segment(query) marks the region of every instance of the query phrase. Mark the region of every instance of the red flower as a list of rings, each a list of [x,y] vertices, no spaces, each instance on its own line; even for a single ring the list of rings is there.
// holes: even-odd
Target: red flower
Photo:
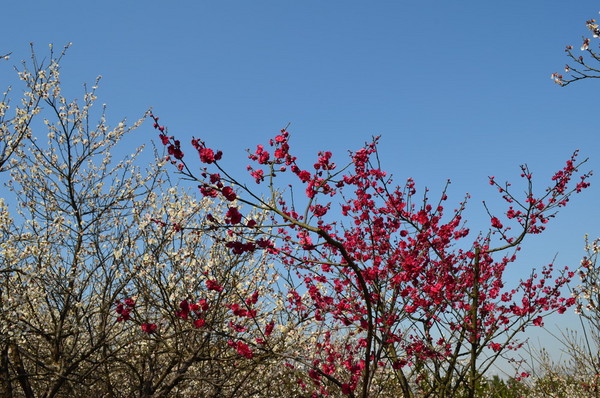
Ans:
[[[352,389],[350,385],[346,383],[345,383],[341,385],[342,393],[346,395],[350,395],[352,393]]]
[[[207,311],[209,307],[208,303],[207,303],[206,299],[200,299],[197,304],[197,308],[198,307],[203,311]]]
[[[127,298],[129,299],[124,300],[124,304],[119,301],[118,300],[115,310],[120,316],[117,318],[117,322],[127,321],[127,320],[131,319],[131,314],[130,316],[131,311],[134,307],[135,303],[135,300],[131,298]]]
[[[237,342],[237,346],[236,349],[239,355],[241,355],[249,359],[253,359],[253,353],[249,346],[241,342]]]
[[[301,181],[304,182],[308,182],[311,178],[311,174],[307,171],[299,171],[297,174]]]
[[[228,186],[226,186],[221,191],[224,197],[229,201],[234,201],[237,197],[236,193],[235,192],[232,187]]]
[[[235,331],[239,333],[247,331],[247,328],[239,324],[234,324],[234,323],[230,321],[229,323],[229,327],[230,327],[235,330]]]
[[[242,219],[242,215],[241,215],[236,207],[230,207],[226,214],[225,221],[229,223],[234,225],[240,223]]]
[[[491,222],[492,227],[499,229],[503,228],[503,226],[499,219],[495,217],[492,217]]]
[[[272,320],[270,323],[266,325],[265,332],[265,336],[270,336],[274,328],[274,323]]]
[[[286,156],[286,152],[281,148],[279,148],[275,150],[274,154],[277,159],[281,159],[285,157]]]
[[[127,321],[127,320],[131,319],[130,313],[130,309],[126,308],[125,307],[124,309],[122,304],[119,304],[116,309],[116,312],[121,315],[117,318],[117,322]]]
[[[204,326],[205,326],[205,320],[203,319],[198,319],[194,321],[193,324],[195,328],[200,328]]]
[[[207,185],[203,186],[200,186],[200,191],[204,197],[215,197],[218,195],[218,191]]]
[[[157,325],[153,323],[145,323],[141,325],[142,332],[143,331],[148,334],[151,334],[155,332],[157,328]]]
[[[215,160],[215,157],[214,152],[212,149],[208,148],[203,148],[198,151],[199,153],[200,159],[202,163],[212,164]]]
[[[236,303],[226,306],[229,307],[234,314],[235,315],[239,317],[243,317],[247,316],[247,312],[245,309],[241,308],[239,304],[234,304]]]
[[[220,292],[223,290],[223,287],[220,285],[214,280],[207,280],[205,283],[208,289]]]
[[[176,315],[185,320],[187,321],[190,310],[190,306],[187,300],[183,300],[180,304],[181,311],[177,311],[176,314]]]
[[[502,346],[498,343],[490,343],[489,346],[494,352],[499,352],[502,348]]]
[[[253,178],[255,178],[256,183],[259,183],[264,180],[264,174],[263,170],[259,169],[260,170],[251,171],[251,173],[250,173]]]
[[[128,298],[124,300],[125,305],[126,305],[131,308],[133,308],[135,305],[135,300],[132,298]]]
[[[163,134],[160,134],[159,137],[161,140],[163,145],[165,145],[169,144],[170,140],[169,137]]]
[[[259,295],[258,291],[255,291],[250,297],[245,300],[246,304],[246,305],[250,306],[256,303],[258,299]]]
[[[168,154],[173,156],[177,159],[180,160],[182,159],[184,155],[180,147],[180,141],[176,140],[175,140],[173,144],[169,145],[167,148]]]

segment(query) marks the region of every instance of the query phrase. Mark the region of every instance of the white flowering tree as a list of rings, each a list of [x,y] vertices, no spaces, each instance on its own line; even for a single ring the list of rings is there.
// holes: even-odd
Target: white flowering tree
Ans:
[[[589,79],[600,78],[600,53],[593,45],[593,40],[600,38],[600,28],[595,19],[590,19],[585,22],[586,27],[591,32],[592,38],[583,36],[581,45],[577,52],[572,45],[566,45],[565,52],[570,61],[565,65],[564,70],[565,75],[558,73],[552,73],[551,78],[557,85],[564,86],[574,82],[585,79]]]
[[[566,396],[575,398],[600,397],[600,271],[598,263],[600,252],[600,238],[590,241],[586,236],[585,255],[578,271],[580,282],[573,290],[573,295],[576,299],[575,311],[579,316],[580,324],[577,330],[570,329],[562,331],[557,338],[563,346],[563,357],[558,360],[552,358],[545,349],[534,351],[532,356],[535,360],[533,372],[534,376],[531,383],[531,397],[562,397]],[[592,37],[584,37],[578,53],[570,44],[565,50],[570,61],[564,68],[564,72],[567,76],[557,73],[550,76],[561,87],[580,80],[600,78],[600,54],[593,46],[593,40],[600,38],[600,27],[595,19],[585,21],[586,28],[591,32]]]
[[[581,263],[578,273],[581,281],[573,290],[573,294],[577,301],[575,311],[579,315],[580,323],[577,328],[564,330],[556,337],[562,346],[562,354],[560,358],[553,358],[547,350],[543,348],[532,351],[533,363],[532,373],[534,377],[529,381],[531,398],[544,397],[557,398],[562,397],[585,398],[600,397],[600,271],[598,261],[600,253],[600,238],[590,242],[586,236],[586,254]]]
[[[29,91],[22,97],[21,102],[13,106],[15,111],[10,116],[6,113],[10,106],[9,94],[12,88],[7,87],[3,93],[0,102],[0,172],[6,171],[9,165],[8,161],[16,151],[20,148],[21,144],[25,138],[30,136],[31,131],[30,124],[33,118],[39,111],[39,104],[42,98],[33,91]],[[10,58],[10,54],[0,55],[0,63],[5,62]],[[39,81],[33,81],[32,84],[39,84]]]
[[[222,212],[212,199],[195,199],[183,190],[173,188],[160,161],[144,169],[138,167],[141,148],[120,160],[112,158],[120,141],[139,127],[144,117],[129,126],[124,120],[111,128],[102,108],[94,117],[95,86],[85,91],[82,102],[66,99],[61,92],[59,61],[64,53],[51,53],[47,65],[39,64],[35,55],[18,69],[24,89],[22,101],[13,107],[7,93],[0,105],[0,176],[10,190],[0,202],[0,397],[62,397],[85,396],[139,397],[204,396],[210,397],[289,396],[297,386],[293,373],[278,365],[290,344],[300,351],[305,337],[301,328],[286,327],[286,312],[278,289],[277,273],[260,252],[237,254],[223,248],[230,237],[207,223],[206,214]]]

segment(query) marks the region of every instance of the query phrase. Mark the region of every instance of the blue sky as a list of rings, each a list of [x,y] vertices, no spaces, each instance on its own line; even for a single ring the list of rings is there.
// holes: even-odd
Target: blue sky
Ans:
[[[577,147],[589,161],[587,168],[600,172],[600,147],[595,119],[597,81],[585,81],[562,89],[552,83],[549,74],[561,71],[567,60],[562,50],[567,43],[579,47],[582,35],[587,34],[584,21],[597,16],[600,7],[596,1],[561,2],[544,0],[491,2],[317,1],[115,1],[6,2],[3,6],[3,34],[0,40],[0,53],[13,52],[12,64],[28,57],[29,41],[44,55],[50,42],[57,47],[73,42],[62,68],[66,88],[75,96],[81,96],[81,84],[103,75],[98,102],[107,103],[111,120],[136,119],[151,106],[173,133],[184,141],[195,136],[224,151],[229,166],[245,173],[245,149],[264,142],[289,121],[296,153],[310,157],[323,148],[343,156],[347,149],[356,149],[373,135],[382,135],[381,156],[384,168],[394,174],[399,182],[412,176],[419,186],[439,190],[448,177],[453,181],[450,195],[457,203],[467,191],[472,195],[470,224],[473,229],[489,225],[480,202],[485,199],[494,206],[497,195],[487,183],[487,176],[517,181],[520,163],[527,163],[538,178],[539,189]],[[507,274],[512,280],[528,274],[532,266],[547,264],[558,253],[557,264],[576,266],[582,256],[583,235],[600,236],[599,186],[596,176],[590,189],[565,208],[546,233],[526,241],[520,262]],[[138,131],[136,142],[148,142],[154,135],[150,122]],[[4,67],[0,77],[8,79],[8,68]],[[559,317],[554,323],[573,323]],[[12,78],[1,86],[15,83]]]

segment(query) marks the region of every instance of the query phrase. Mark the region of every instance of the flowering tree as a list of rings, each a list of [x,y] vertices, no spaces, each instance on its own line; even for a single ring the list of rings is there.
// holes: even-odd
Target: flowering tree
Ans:
[[[563,354],[559,361],[553,360],[547,350],[541,349],[533,351],[532,356],[534,360],[532,371],[534,376],[530,382],[531,397],[573,397],[577,398],[600,397],[600,361],[598,355],[600,344],[600,273],[598,269],[598,258],[600,251],[600,238],[590,242],[586,237],[586,247],[587,255],[583,258],[578,273],[581,281],[573,290],[573,295],[576,299],[575,311],[579,316],[581,322],[578,328],[564,330],[556,337],[563,348]]]
[[[600,37],[600,29],[595,19],[589,19],[585,24],[592,35],[592,39],[584,36],[580,50],[584,53],[580,56],[573,53],[573,46],[567,45],[565,49],[566,54],[570,59],[569,63],[564,66],[564,72],[570,74],[566,77],[559,73],[553,73],[550,78],[557,84],[561,86],[565,86],[576,81],[592,78],[600,78],[600,68],[597,64],[600,60],[600,53],[590,47],[593,40]]]
[[[137,166],[141,149],[117,162],[113,160],[115,147],[142,123],[143,118],[128,127],[124,121],[110,128],[103,109],[94,121],[95,86],[85,92],[82,102],[67,100],[61,91],[59,56],[51,52],[48,64],[24,63],[18,73],[25,87],[23,99],[13,113],[7,96],[0,106],[3,143],[0,169],[13,193],[0,201],[0,396],[55,397],[81,395],[147,397],[188,396],[224,397],[345,396],[355,397],[474,396],[484,385],[483,374],[500,355],[519,346],[518,333],[530,325],[541,325],[545,314],[564,311],[576,301],[561,296],[561,289],[572,275],[568,270],[555,272],[550,264],[514,286],[504,286],[503,273],[527,235],[541,233],[557,209],[567,204],[572,193],[588,187],[587,174],[579,175],[576,154],[554,176],[547,190],[534,191],[532,173],[523,165],[524,197],[513,195],[509,185],[489,180],[508,204],[503,213],[486,209],[491,228],[476,234],[470,233],[462,217],[466,201],[447,212],[445,191],[434,201],[427,191],[420,199],[412,179],[398,188],[379,164],[376,139],[351,154],[345,166],[337,167],[330,152],[320,152],[315,163],[307,168],[292,154],[287,130],[249,153],[251,184],[221,168],[222,153],[195,139],[191,142],[203,166],[196,174],[184,160],[182,145],[150,114],[169,155],[145,170]],[[201,198],[173,185],[163,166],[170,161],[184,177],[196,180]],[[289,177],[296,189],[279,190],[277,182]],[[45,128],[45,138],[33,132]]]
[[[582,321],[583,342],[577,340],[578,335],[573,335],[573,339],[568,339],[571,357],[575,369],[580,372],[579,378],[585,385],[591,396],[600,397],[600,359],[598,355],[600,348],[600,271],[598,267],[598,258],[600,254],[600,238],[591,242],[586,239],[586,247],[587,255],[583,258],[579,272],[581,283],[574,290],[574,294],[577,299],[576,311],[580,314]]]
[[[577,153],[554,175],[548,188],[540,192],[534,191],[532,172],[524,165],[520,170],[526,186],[525,196],[513,195],[509,184],[500,184],[491,176],[489,183],[499,191],[508,208],[501,213],[493,213],[486,208],[491,229],[476,234],[470,233],[462,217],[465,201],[449,212],[443,207],[448,198],[444,190],[434,202],[427,191],[419,200],[415,183],[410,179],[402,186],[395,186],[390,175],[381,169],[377,150],[378,138],[351,154],[347,163],[338,168],[330,151],[319,152],[315,163],[306,168],[291,152],[288,132],[284,129],[265,146],[261,145],[249,152],[249,172],[257,188],[243,182],[219,165],[223,153],[194,138],[191,143],[203,167],[196,173],[186,161],[180,141],[169,135],[157,117],[152,116],[162,142],[168,150],[168,160],[185,176],[196,181],[202,196],[222,199],[230,203],[225,212],[206,215],[214,229],[225,229],[231,239],[224,244],[234,253],[249,253],[264,248],[288,271],[286,304],[299,325],[306,324],[312,345],[296,351],[278,351],[284,365],[306,374],[297,381],[304,391],[316,395],[341,394],[352,397],[383,396],[473,396],[484,373],[502,353],[521,347],[516,335],[527,327],[543,325],[543,315],[556,311],[562,313],[575,299],[562,297],[561,290],[574,273],[565,269],[557,276],[551,263],[514,286],[505,287],[503,275],[527,235],[541,233],[558,208],[566,205],[572,193],[588,187],[588,174],[578,175]],[[243,208],[265,211],[269,218],[257,223]],[[294,189],[278,189],[276,183],[286,177],[295,182]]]
[[[9,107],[10,102],[8,97],[10,90],[10,86],[5,92],[0,103],[0,172],[5,171],[8,166],[7,162],[20,146],[23,140],[30,135],[30,124],[32,119],[39,110],[38,105],[42,99],[35,93],[30,91],[28,96],[24,96],[20,104],[16,105],[13,117],[8,117],[6,113]],[[10,54],[0,55],[0,62],[10,59]]]
[[[600,321],[599,292],[600,274],[597,261],[600,250],[600,239],[591,241],[586,237],[586,255],[577,271],[581,282],[572,290],[573,296],[576,300],[575,312],[579,314],[580,324],[579,331],[568,329],[562,332],[558,339],[564,348],[564,360],[554,362],[543,348],[532,355],[537,361],[536,377],[532,391],[540,396],[557,397],[561,396],[584,397],[600,397],[600,386],[599,382],[600,366],[598,355],[600,347]],[[600,60],[600,54],[591,48],[592,41],[600,36],[600,29],[594,18],[585,23],[593,38],[584,37],[580,48],[584,55],[575,56],[572,46],[567,46],[565,51],[573,63],[565,65],[565,73],[571,73],[566,78],[556,72],[551,76],[555,83],[564,86],[579,80],[600,77],[600,69],[594,64]]]
[[[207,213],[222,212],[219,204],[208,198],[199,200],[172,186],[161,161],[144,170],[137,165],[141,148],[117,162],[112,157],[120,141],[133,133],[143,119],[128,127],[124,121],[110,128],[103,109],[94,121],[95,86],[84,94],[82,102],[67,100],[61,92],[59,56],[51,52],[48,65],[39,64],[35,56],[20,68],[19,75],[24,87],[24,99],[13,111],[7,99],[1,103],[2,170],[13,193],[0,200],[0,397],[48,397],[99,396],[142,397],[201,396],[237,397],[256,396],[257,391],[272,391],[280,396],[291,396],[297,385],[283,373],[262,341],[269,336],[270,347],[280,347],[291,342],[302,346],[301,335],[285,334],[273,329],[275,319],[281,324],[286,311],[277,312],[277,274],[261,253],[232,253],[221,244],[230,237],[207,221]],[[262,223],[261,213],[250,216]],[[45,129],[45,137],[33,132]]]

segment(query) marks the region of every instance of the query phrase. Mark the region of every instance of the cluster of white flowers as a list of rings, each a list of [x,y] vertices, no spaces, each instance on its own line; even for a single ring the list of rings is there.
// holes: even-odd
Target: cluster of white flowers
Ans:
[[[210,307],[206,327],[220,335],[230,333],[224,304],[230,301],[244,302],[253,292],[265,292],[272,281],[272,265],[260,258],[234,256],[204,232],[207,211],[222,212],[222,208],[205,199],[199,200],[185,190],[167,186],[162,159],[141,172],[137,164],[141,148],[120,161],[113,159],[114,149],[125,136],[140,126],[144,117],[129,126],[123,121],[110,128],[103,109],[99,118],[90,114],[98,81],[83,97],[83,104],[62,97],[58,60],[53,58],[45,69],[28,70],[25,64],[18,74],[26,89],[18,106],[11,110],[7,92],[0,106],[0,169],[15,197],[10,206],[0,197],[0,276],[2,299],[0,303],[0,346],[10,343],[16,347],[16,356],[25,368],[41,366],[52,371],[47,376],[28,381],[32,389],[42,395],[61,382],[61,372],[72,372],[65,377],[73,381],[105,361],[112,368],[111,383],[135,383],[132,367],[141,374],[149,360],[166,363],[178,357],[183,365],[204,349],[206,356],[217,355],[231,356],[222,339],[205,347],[205,330],[194,328],[190,322],[173,321],[183,299],[219,298]],[[259,331],[263,329],[271,313],[267,302],[255,304],[259,314],[253,326],[250,318],[245,325]],[[223,285],[230,298],[220,298],[222,293],[208,290],[205,283],[209,277]],[[189,369],[190,379],[206,377],[202,362]],[[118,303],[128,300],[127,315],[119,320]],[[157,324],[157,334],[144,333],[144,324]],[[44,144],[37,140],[37,127],[46,130]],[[166,383],[178,375],[165,366],[156,370],[174,373],[164,379]],[[44,123],[36,123],[38,114]],[[15,116],[4,118],[11,111]]]

